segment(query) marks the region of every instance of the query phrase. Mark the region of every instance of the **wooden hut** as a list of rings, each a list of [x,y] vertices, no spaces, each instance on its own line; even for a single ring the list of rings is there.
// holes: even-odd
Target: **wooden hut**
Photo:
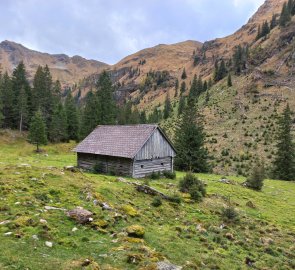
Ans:
[[[95,168],[103,173],[112,173],[118,175],[130,176],[136,178],[144,177],[154,172],[173,171],[173,162],[176,152],[172,144],[160,128],[156,125],[143,124],[145,125],[100,125],[81,142],[74,150],[77,154],[77,159],[78,167],[86,169],[91,169]]]

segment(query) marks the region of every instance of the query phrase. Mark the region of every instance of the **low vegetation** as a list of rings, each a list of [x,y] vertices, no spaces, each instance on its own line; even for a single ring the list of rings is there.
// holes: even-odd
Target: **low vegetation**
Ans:
[[[265,179],[262,192],[255,192],[242,185],[246,178],[241,177],[232,177],[223,180],[219,175],[203,174],[192,175],[206,184],[206,195],[201,202],[194,202],[190,194],[179,191],[179,181],[188,176],[179,172],[176,179],[161,178],[150,182],[151,187],[167,195],[172,200],[165,200],[137,191],[133,185],[120,181],[114,176],[84,173],[66,166],[74,165],[76,161],[75,153],[70,152],[75,143],[67,143],[43,146],[43,152],[35,153],[33,145],[28,144],[25,138],[12,131],[0,131],[0,240],[1,244],[0,263],[1,269],[96,269],[156,269],[156,263],[167,260],[186,269],[246,269],[251,265],[258,269],[294,269],[295,265],[294,249],[295,223],[294,215],[295,207],[294,195],[295,187],[293,182]],[[81,224],[67,215],[67,210],[80,209],[76,207],[83,207],[91,217],[91,221]]]

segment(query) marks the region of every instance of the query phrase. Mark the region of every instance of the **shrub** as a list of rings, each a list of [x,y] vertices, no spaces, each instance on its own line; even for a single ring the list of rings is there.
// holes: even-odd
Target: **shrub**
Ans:
[[[160,196],[156,196],[156,198],[155,196],[151,204],[151,205],[155,207],[158,207],[162,205],[162,200]]]
[[[169,200],[171,202],[178,204],[180,204],[182,200],[180,196],[176,194],[175,195],[168,197],[167,200]]]
[[[160,172],[152,172],[149,177],[151,178],[149,179],[155,180],[160,179]]]
[[[104,172],[103,171],[103,164],[101,163],[96,163],[93,167],[93,172],[97,174]]]
[[[176,179],[176,173],[171,171],[164,171],[163,173],[164,177],[168,179],[173,179],[171,180]]]
[[[187,173],[183,179],[179,182],[179,189],[181,192],[188,193],[190,194],[192,199],[198,201],[199,201],[206,195],[206,191],[204,183],[198,179],[195,175],[191,173]]]
[[[233,206],[229,206],[225,207],[222,211],[222,215],[223,219],[227,220],[228,221],[237,221],[238,219],[238,213]]]
[[[259,162],[253,169],[253,170],[250,176],[246,181],[246,186],[252,189],[259,191],[261,190],[263,186],[263,182],[265,178],[265,169],[263,164]]]

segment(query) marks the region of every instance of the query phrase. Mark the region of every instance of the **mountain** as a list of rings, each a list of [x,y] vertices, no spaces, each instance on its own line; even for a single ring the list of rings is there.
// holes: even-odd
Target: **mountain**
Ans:
[[[85,59],[79,56],[70,57],[64,54],[51,54],[34,51],[27,48],[20,44],[6,40],[0,43],[0,61],[2,70],[12,73],[13,69],[17,66],[20,61],[23,61],[26,67],[29,79],[32,80],[37,68],[39,65],[43,66],[47,64],[49,67],[54,79],[59,79],[63,86],[71,86],[93,73],[98,73],[103,69],[108,67],[108,65],[98,61]]]

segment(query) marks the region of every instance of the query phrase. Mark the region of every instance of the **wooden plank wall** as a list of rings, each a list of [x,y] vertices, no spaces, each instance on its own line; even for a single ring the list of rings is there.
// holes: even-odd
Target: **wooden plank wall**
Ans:
[[[142,148],[137,154],[135,158],[135,160],[147,160],[159,158],[169,157],[173,157],[175,156],[175,152],[164,136],[161,133],[158,129],[152,134],[152,135]]]
[[[133,177],[135,178],[139,178],[144,177],[149,175],[153,172],[172,171],[173,169],[173,158],[171,157],[167,157],[163,158],[146,160],[135,160],[133,166]]]
[[[95,165],[99,164],[102,170],[102,173],[114,173],[115,175],[119,175],[132,176],[133,160],[131,159],[122,158],[118,157],[106,156],[97,155],[84,153],[77,153],[78,165],[78,167],[85,169],[92,170]]]

